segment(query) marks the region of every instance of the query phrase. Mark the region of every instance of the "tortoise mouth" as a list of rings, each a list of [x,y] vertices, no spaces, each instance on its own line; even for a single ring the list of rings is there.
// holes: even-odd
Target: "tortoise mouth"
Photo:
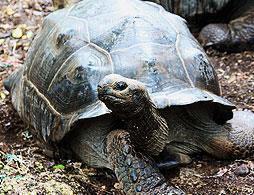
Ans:
[[[125,100],[125,98],[123,98],[123,97],[110,94],[100,94],[99,97],[99,99],[103,101],[106,100],[117,100],[115,101],[119,100],[117,101],[121,100]]]
[[[107,107],[111,108],[116,107],[120,105],[122,105],[126,102],[126,98],[125,98],[122,96],[114,94],[103,93],[102,95],[100,92],[98,96],[101,101],[105,103]]]

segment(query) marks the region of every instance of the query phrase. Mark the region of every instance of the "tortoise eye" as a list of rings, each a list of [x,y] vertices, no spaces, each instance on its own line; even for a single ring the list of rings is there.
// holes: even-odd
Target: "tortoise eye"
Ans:
[[[114,89],[120,91],[125,90],[128,86],[125,82],[121,81],[119,83],[118,81],[115,85]]]

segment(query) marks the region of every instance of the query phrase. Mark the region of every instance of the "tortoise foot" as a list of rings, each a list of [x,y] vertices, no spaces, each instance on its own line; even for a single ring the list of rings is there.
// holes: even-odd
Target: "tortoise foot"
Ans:
[[[161,170],[168,170],[181,166],[186,165],[191,163],[192,161],[191,157],[189,155],[177,152],[175,152],[173,146],[172,147],[172,148],[167,151],[164,151],[160,156],[160,157],[157,162],[157,167]]]
[[[130,140],[130,135],[125,131],[121,130],[117,130],[110,133],[107,137],[107,152],[110,163],[120,183],[122,183],[123,189],[126,194],[184,194],[183,191],[167,184],[164,177],[160,172],[152,160],[141,154],[136,152],[132,146]]]
[[[175,168],[179,166],[181,164],[177,161],[173,160],[165,160],[167,161],[162,161],[156,164],[159,169],[162,170],[167,170]]]

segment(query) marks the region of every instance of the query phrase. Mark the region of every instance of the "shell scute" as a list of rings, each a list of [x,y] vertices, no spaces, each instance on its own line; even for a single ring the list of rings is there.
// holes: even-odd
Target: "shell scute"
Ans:
[[[214,68],[211,62],[208,57],[205,53],[203,49],[190,37],[182,36],[184,35],[179,35],[178,40],[176,46],[178,50],[178,55],[181,57],[182,61],[181,66],[185,67],[186,73],[186,74],[193,85],[195,87],[205,90],[210,91],[218,95],[220,95],[220,90],[216,73],[215,74]]]
[[[155,92],[160,91],[165,89],[169,90],[169,88],[173,89],[174,86],[191,87],[188,83],[188,79],[185,74],[184,68],[178,65],[181,63],[180,58],[175,55],[176,52],[174,44],[166,46],[165,45],[146,43],[148,44],[142,44],[121,50],[116,51],[111,53],[113,60],[115,64],[115,71],[120,73],[121,75],[139,80],[145,84],[150,92]]]
[[[48,33],[44,34],[44,30],[38,34],[38,40],[44,38],[44,41],[40,42],[39,41],[35,41],[32,46],[33,50],[33,54],[29,55],[28,59],[26,63],[27,69],[27,76],[30,81],[37,87],[40,92],[46,94],[49,85],[54,77],[57,70],[61,68],[62,64],[69,58],[67,57],[74,53],[80,48],[88,44],[89,40],[89,36],[86,32],[87,27],[84,22],[67,17],[61,23],[60,21],[56,22],[54,28]],[[49,28],[46,23],[44,28]]]
[[[113,65],[111,61],[110,56],[105,52],[98,50],[98,48],[91,45],[88,45],[78,50],[66,60],[66,61],[56,73],[54,78],[51,82],[47,92],[50,100],[58,111],[64,113],[69,113],[78,111],[83,109],[97,100],[97,85],[104,76],[113,72]]]

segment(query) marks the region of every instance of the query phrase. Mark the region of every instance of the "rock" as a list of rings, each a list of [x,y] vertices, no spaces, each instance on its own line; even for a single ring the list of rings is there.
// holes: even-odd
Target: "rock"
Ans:
[[[239,166],[235,169],[235,172],[234,170],[235,175],[241,176],[245,176],[250,172],[248,166],[245,164],[243,164]]]

